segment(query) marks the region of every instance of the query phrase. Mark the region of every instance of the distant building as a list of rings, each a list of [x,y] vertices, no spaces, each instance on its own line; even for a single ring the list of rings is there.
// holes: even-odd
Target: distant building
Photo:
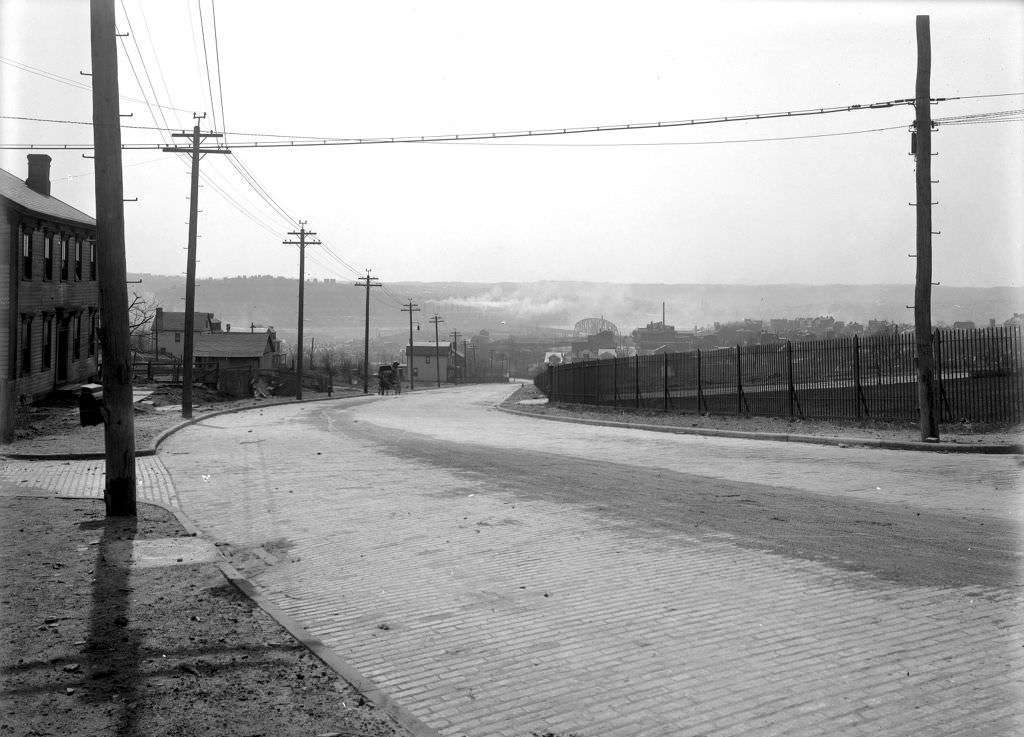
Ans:
[[[243,368],[258,370],[278,368],[283,358],[280,354],[278,341],[272,330],[263,333],[225,332],[213,332],[195,335],[193,354],[197,366],[204,368],[212,368],[216,366],[222,369]]]
[[[186,312],[166,312],[158,306],[152,325],[154,351],[159,355],[163,352],[181,360],[183,355]],[[193,320],[193,342],[198,334],[221,333],[221,322],[215,318],[212,313],[195,312]]]
[[[679,333],[674,326],[660,321],[648,323],[646,327],[636,329],[632,331],[631,336],[641,354],[657,351],[666,352],[676,352],[691,349],[694,345],[694,335],[690,333]]]
[[[437,343],[431,342],[413,342],[411,356],[409,347],[405,346],[406,362],[414,381],[425,382],[447,381],[451,348],[450,344],[445,342]]]
[[[0,280],[4,285],[0,291],[0,440],[13,434],[12,403],[20,397],[32,401],[63,387],[71,388],[97,378],[99,299],[95,219],[50,195],[50,155],[32,154],[28,156],[28,176],[26,180],[0,169]]]
[[[572,352],[574,356],[580,359],[585,360],[596,358],[603,352],[610,350],[614,353],[618,341],[616,334],[609,330],[604,330],[594,335],[590,335],[578,340],[572,341]]]
[[[976,324],[972,321],[955,321],[952,326],[954,330],[955,329],[972,330],[976,329]]]

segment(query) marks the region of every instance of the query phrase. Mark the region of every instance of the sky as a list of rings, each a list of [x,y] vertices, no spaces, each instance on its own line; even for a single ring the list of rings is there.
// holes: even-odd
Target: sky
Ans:
[[[306,248],[306,276],[350,281],[370,271],[381,282],[573,280],[620,283],[803,284],[908,284],[914,281],[915,181],[908,129],[915,115],[911,105],[777,119],[490,140],[253,148],[253,142],[424,136],[591,127],[836,108],[913,98],[917,56],[915,15],[930,15],[933,97],[970,97],[931,106],[936,119],[1024,109],[1024,2],[932,2],[576,2],[330,2],[323,0],[117,0],[119,82],[124,143],[151,147],[123,152],[125,204],[127,264],[129,272],[185,273],[189,212],[189,160],[159,149],[194,125],[193,113],[206,113],[201,130],[222,132],[233,153],[202,158],[197,277],[263,274],[298,277],[298,248],[284,243],[303,221],[322,243]],[[92,143],[91,117],[89,3],[84,0],[0,0],[0,167],[24,178],[29,143],[52,156],[52,194],[92,215],[96,210],[91,152],[46,147]],[[953,286],[1024,286],[1024,115],[1007,122],[940,126],[933,137],[934,281]]]

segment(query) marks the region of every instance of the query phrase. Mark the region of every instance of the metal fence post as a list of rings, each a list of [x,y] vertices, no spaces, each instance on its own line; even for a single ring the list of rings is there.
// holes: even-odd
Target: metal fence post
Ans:
[[[861,419],[861,403],[863,399],[860,376],[859,340],[857,335],[854,333],[852,342],[853,352],[853,372],[855,396],[855,416],[857,420]]]
[[[736,375],[737,397],[737,414],[742,414],[743,402],[742,375],[741,347],[738,343],[736,346]]]
[[[666,411],[669,409],[669,397],[668,354],[667,352],[663,354],[664,361],[663,362],[663,410]]]
[[[698,347],[696,356],[697,362],[697,406],[698,414],[700,414],[702,410],[707,411],[707,404],[703,396],[702,379],[702,356],[701,351]]]
[[[794,402],[795,388],[793,380],[792,342],[787,339],[786,344],[787,372],[787,397],[788,417],[794,418]]]
[[[635,405],[638,409],[640,406],[640,389],[639,366],[639,353],[634,358],[635,399]]]
[[[618,406],[618,370],[617,370],[619,359],[617,355],[612,362],[612,377],[613,399],[613,406]]]

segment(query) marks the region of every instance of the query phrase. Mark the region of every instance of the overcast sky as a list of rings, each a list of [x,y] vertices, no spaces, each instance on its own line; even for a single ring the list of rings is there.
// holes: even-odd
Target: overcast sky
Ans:
[[[307,249],[307,275],[351,280],[369,269],[383,281],[533,281],[547,279],[656,283],[913,283],[915,170],[909,153],[912,106],[774,120],[490,141],[251,149],[246,142],[493,132],[665,121],[838,107],[913,98],[916,68],[915,15],[931,15],[933,97],[1005,95],[944,102],[931,108],[935,118],[1024,109],[1024,2],[966,2],[364,2],[217,0],[118,0],[119,72],[124,125],[192,130],[192,111],[207,113],[202,129],[226,131],[234,156],[207,155],[200,168],[209,181],[200,192],[199,277],[259,274],[298,276],[298,249],[281,244],[303,219],[325,244]],[[933,140],[935,282],[965,286],[1024,285],[1024,122],[940,126]],[[0,115],[90,122],[89,6],[84,0],[0,0]],[[189,163],[156,147],[170,140],[163,131],[125,127],[122,141],[155,147],[123,154],[126,206],[128,269],[169,275],[186,271]],[[53,157],[53,195],[94,214],[93,163],[79,152],[45,151]],[[0,119],[0,143],[9,144],[92,144],[89,126]],[[0,168],[26,176],[26,150],[2,150]],[[249,171],[286,216],[265,203],[230,160]]]

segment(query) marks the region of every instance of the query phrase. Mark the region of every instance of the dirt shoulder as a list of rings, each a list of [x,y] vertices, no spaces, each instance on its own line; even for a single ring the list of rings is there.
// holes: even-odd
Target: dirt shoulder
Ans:
[[[195,541],[170,512],[142,503],[137,520],[105,519],[101,500],[11,497],[0,499],[0,624],[5,634],[0,654],[3,713],[0,735],[116,734],[129,736],[194,735],[310,737],[324,734],[373,737],[404,737],[409,734],[317,659],[278,624],[231,585],[214,562],[193,562],[187,551]],[[133,549],[171,551],[160,564],[140,565]]]
[[[14,442],[0,446],[0,454],[19,455],[68,455],[86,453],[103,453],[105,448],[103,425],[81,427],[77,403],[70,400],[54,401],[18,408]],[[181,385],[154,385],[134,386],[138,394],[148,394],[134,404],[134,416],[136,451],[152,449],[158,437],[167,431],[186,422],[181,415]],[[198,421],[210,414],[225,410],[258,407],[295,401],[293,396],[259,398],[230,398],[211,390],[195,387],[193,393],[193,421]],[[327,393],[304,390],[303,400],[328,399]],[[361,391],[352,390],[333,393],[334,397],[361,395]]]
[[[718,430],[791,436],[801,435],[823,438],[902,442],[917,442],[921,439],[918,426],[911,423],[861,421],[846,422],[747,416],[671,413],[640,409],[566,404],[548,404],[544,395],[533,384],[525,384],[501,405],[519,411],[547,417],[629,423],[687,430]],[[939,426],[942,445],[1018,445],[1024,442],[1024,426],[996,427],[957,423]]]

